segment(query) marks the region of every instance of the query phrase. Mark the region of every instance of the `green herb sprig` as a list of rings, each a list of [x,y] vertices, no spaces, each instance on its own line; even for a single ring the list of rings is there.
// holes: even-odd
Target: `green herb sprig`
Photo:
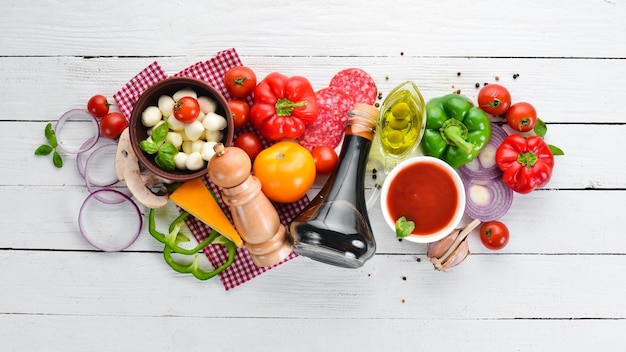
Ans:
[[[140,142],[139,147],[145,152],[152,155],[156,153],[155,162],[161,169],[168,171],[173,171],[175,168],[175,164],[174,157],[178,152],[177,148],[170,142],[164,142],[169,131],[169,126],[167,122],[165,122],[156,127],[151,134],[151,140],[144,140]]]
[[[52,161],[55,167],[62,168],[63,162],[61,155],[57,151],[58,142],[53,128],[52,123],[48,123],[45,128],[44,134],[47,140],[48,140],[48,144],[42,144],[35,150],[34,154],[38,156],[46,156],[52,154]]]
[[[544,121],[538,118],[536,124],[534,128],[534,133],[538,136],[544,138],[547,132],[547,126]],[[548,144],[548,146],[551,151],[555,156],[560,155],[564,155],[564,151],[558,147],[550,144]]]

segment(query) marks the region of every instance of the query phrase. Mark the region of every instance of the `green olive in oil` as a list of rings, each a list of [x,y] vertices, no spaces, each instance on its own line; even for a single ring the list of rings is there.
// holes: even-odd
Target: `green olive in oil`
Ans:
[[[420,142],[424,132],[425,124],[425,107],[424,101],[417,87],[413,82],[407,81],[394,88],[388,95],[383,103],[380,114],[377,135],[382,154],[386,157],[398,160],[408,155]]]

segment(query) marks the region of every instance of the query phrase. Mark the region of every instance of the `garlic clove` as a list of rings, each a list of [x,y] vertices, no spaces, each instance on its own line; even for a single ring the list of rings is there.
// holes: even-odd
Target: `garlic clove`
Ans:
[[[445,259],[441,265],[441,271],[445,271],[450,268],[457,266],[461,263],[469,256],[470,252],[467,240],[463,240],[459,245],[452,253],[449,257]]]
[[[454,243],[456,239],[460,233],[460,229],[454,229],[449,235],[438,241],[427,244],[427,256],[430,258],[441,258],[448,250]]]

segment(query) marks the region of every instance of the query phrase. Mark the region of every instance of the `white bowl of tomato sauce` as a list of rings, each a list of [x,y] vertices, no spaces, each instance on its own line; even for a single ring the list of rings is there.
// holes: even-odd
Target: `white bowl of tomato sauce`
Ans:
[[[440,159],[428,156],[416,156],[403,161],[393,168],[383,183],[380,200],[382,212],[386,222],[395,233],[396,221],[403,216],[409,221],[414,222],[415,227],[411,234],[403,239],[418,243],[428,243],[437,241],[447,236],[458,226],[464,214],[466,200],[464,186],[459,174],[448,164]]]

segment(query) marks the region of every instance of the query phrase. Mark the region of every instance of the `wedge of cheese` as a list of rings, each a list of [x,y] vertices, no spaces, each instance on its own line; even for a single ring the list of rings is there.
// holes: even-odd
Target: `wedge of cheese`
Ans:
[[[235,228],[224,213],[211,192],[205,185],[201,178],[190,180],[185,182],[169,195],[169,199],[174,203],[233,242],[238,247],[243,247],[243,241]]]

